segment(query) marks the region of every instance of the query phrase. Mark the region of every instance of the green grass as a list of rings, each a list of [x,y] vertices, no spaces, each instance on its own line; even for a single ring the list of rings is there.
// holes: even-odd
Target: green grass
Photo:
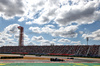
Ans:
[[[100,66],[100,63],[0,63],[0,66]]]

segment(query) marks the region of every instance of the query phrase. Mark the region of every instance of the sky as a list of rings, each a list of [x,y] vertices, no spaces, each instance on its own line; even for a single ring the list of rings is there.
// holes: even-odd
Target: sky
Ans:
[[[0,46],[18,46],[19,38],[19,32],[20,30],[16,27],[20,26],[24,27],[24,44],[25,46],[40,45],[87,45],[87,41],[86,38],[89,37],[88,45],[100,45],[100,0],[0,0]]]

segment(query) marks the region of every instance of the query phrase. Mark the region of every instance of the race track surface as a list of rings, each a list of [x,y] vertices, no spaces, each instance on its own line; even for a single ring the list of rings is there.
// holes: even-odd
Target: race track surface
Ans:
[[[96,59],[97,58],[76,58],[76,57],[73,59],[67,59],[68,57],[54,56],[42,56],[40,57],[32,55],[25,55],[23,59],[0,59],[0,63],[99,63],[100,65],[100,58]],[[56,58],[63,59],[66,61],[50,61],[50,58]],[[0,54],[0,56],[21,56],[19,55],[5,54],[4,54]]]

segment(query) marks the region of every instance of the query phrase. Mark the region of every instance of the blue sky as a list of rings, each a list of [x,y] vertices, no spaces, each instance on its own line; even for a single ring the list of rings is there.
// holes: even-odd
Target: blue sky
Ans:
[[[35,1],[29,0],[0,0],[0,8],[1,6],[0,13],[0,46],[18,46],[19,34],[19,29],[16,27],[20,26],[24,27],[24,44],[25,46],[32,45],[85,45],[87,44],[86,39],[86,37],[89,37],[89,45],[100,45],[100,0],[41,0],[33,0]]]

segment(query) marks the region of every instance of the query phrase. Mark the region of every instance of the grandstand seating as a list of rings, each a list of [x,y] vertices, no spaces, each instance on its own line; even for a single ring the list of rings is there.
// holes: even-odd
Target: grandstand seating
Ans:
[[[60,46],[6,46],[0,47],[0,53],[14,53],[14,52],[18,53],[23,52],[23,53],[27,52],[27,54],[45,54],[43,55],[51,54],[58,55],[56,54],[61,55],[69,55],[73,54],[71,55],[75,54],[73,55],[84,56],[98,56],[99,52],[100,45],[75,45],[77,46],[73,45],[70,45],[66,46],[62,45]]]

